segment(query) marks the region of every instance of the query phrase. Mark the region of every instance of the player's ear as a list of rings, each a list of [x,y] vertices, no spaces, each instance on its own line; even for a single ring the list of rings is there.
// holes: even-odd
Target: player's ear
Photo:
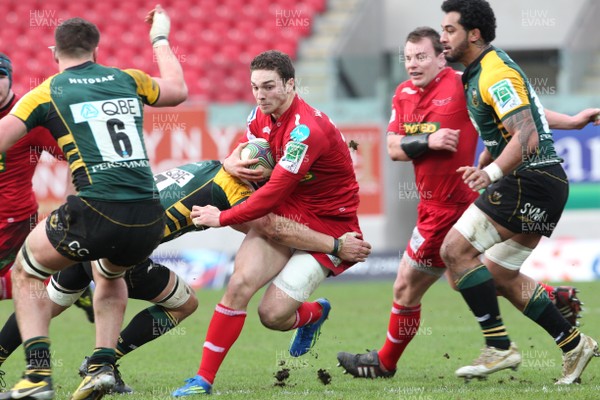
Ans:
[[[295,82],[294,78],[291,78],[287,80],[286,85],[286,93],[290,93],[293,92],[295,86]]]
[[[97,61],[97,57],[98,47],[95,47],[92,54],[92,61],[95,62]]]
[[[441,53],[437,55],[437,61],[439,68],[443,68],[446,66],[447,62],[446,57],[445,59],[444,53]]]
[[[479,29],[477,28],[473,28],[475,29],[472,29],[467,32],[469,42],[471,43],[475,43],[479,40],[481,39],[481,33]]]

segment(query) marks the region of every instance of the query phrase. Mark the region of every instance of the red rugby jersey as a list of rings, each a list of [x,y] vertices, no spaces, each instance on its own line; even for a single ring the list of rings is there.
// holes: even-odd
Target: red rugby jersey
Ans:
[[[21,221],[28,218],[37,211],[38,205],[33,189],[32,180],[37,164],[43,151],[47,151],[56,157],[62,157],[62,152],[48,130],[41,126],[32,130],[17,142],[5,153],[0,153],[0,221],[5,222]],[[14,95],[13,99],[0,111],[0,118],[6,116],[18,100],[18,96]]]
[[[304,218],[311,218],[291,210],[307,210],[313,217],[352,222],[358,230],[357,213],[359,202],[358,185],[348,147],[341,133],[325,114],[313,108],[297,95],[290,106],[275,122],[269,115],[263,114],[258,107],[253,110],[248,118],[247,135],[241,141],[257,138],[264,138],[268,140],[277,164],[268,182],[243,203],[220,213],[220,221],[222,225],[238,224],[258,218],[273,212],[299,222],[307,222],[311,228],[319,230],[319,223],[313,224]],[[288,209],[295,215],[286,215]],[[341,234],[347,231],[340,228]]]
[[[478,195],[464,184],[460,174],[456,172],[456,168],[467,165],[473,165],[478,135],[468,115],[460,73],[446,67],[424,88],[415,87],[409,79],[399,85],[392,100],[392,113],[387,132],[405,135],[432,133],[441,128],[460,129],[459,142],[455,153],[448,151],[430,151],[413,160],[416,186],[406,185],[405,189],[401,186],[399,190],[413,191],[418,189],[420,201],[432,201],[448,203],[471,203]]]

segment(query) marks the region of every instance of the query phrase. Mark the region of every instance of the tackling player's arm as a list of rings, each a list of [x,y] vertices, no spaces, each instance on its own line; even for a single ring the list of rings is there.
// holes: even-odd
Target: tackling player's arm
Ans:
[[[305,225],[275,214],[271,213],[259,219],[245,223],[248,227],[253,229],[272,240],[288,247],[300,250],[329,254],[340,257],[343,261],[360,262],[365,261],[371,250],[371,245],[367,242],[361,239],[362,235],[355,232],[349,232],[337,238],[314,230]]]
[[[150,32],[150,38],[160,73],[160,77],[152,78],[160,88],[160,95],[157,101],[151,105],[161,107],[178,105],[187,99],[188,91],[185,81],[181,65],[176,55],[172,51],[168,41],[168,37],[170,30],[170,21],[168,16],[164,10],[158,4],[156,8],[149,12],[144,21],[152,25]]]

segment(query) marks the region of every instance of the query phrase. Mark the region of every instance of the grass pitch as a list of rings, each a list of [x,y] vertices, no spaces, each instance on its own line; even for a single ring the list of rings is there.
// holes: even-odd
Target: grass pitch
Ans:
[[[213,396],[220,399],[388,399],[411,400],[450,399],[548,399],[566,395],[570,399],[596,399],[600,390],[600,359],[593,359],[584,374],[582,384],[569,387],[556,387],[553,382],[561,373],[561,356],[552,339],[540,328],[518,312],[506,300],[501,300],[501,307],[511,338],[520,348],[524,361],[517,372],[509,370],[494,374],[486,381],[472,381],[468,384],[454,377],[454,370],[478,357],[483,342],[478,326],[458,293],[452,291],[444,281],[434,285],[424,298],[422,310],[422,321],[416,336],[403,355],[394,378],[373,380],[354,379],[337,367],[336,353],[340,351],[363,352],[367,349],[377,349],[382,345],[386,332],[391,304],[392,281],[356,283],[325,283],[313,297],[328,297],[332,303],[332,311],[316,347],[311,353],[299,358],[291,358],[287,352],[291,332],[272,332],[261,326],[256,313],[258,296],[251,302],[244,330],[223,364],[213,387]],[[215,305],[222,295],[222,291],[198,291],[200,306],[197,312],[165,336],[126,356],[121,362],[120,369],[126,382],[136,390],[135,394],[125,396],[129,400],[172,399],[169,394],[197,371],[206,330]],[[54,321],[51,328],[54,381],[58,399],[67,399],[80,382],[77,369],[84,355],[88,355],[93,348],[94,326],[88,323],[81,310],[73,307]],[[600,282],[576,284],[585,303],[582,331],[600,339]],[[24,367],[23,353],[20,347],[2,367],[9,388],[17,381]],[[128,308],[126,321],[148,304],[132,300]],[[4,321],[12,309],[12,302],[2,301],[0,305],[0,319]]]

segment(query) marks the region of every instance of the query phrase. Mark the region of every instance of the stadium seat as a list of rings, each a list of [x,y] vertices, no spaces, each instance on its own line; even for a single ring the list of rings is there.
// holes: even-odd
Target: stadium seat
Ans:
[[[316,13],[323,12],[326,7],[326,0],[164,0],[160,3],[169,11],[172,22],[171,44],[175,54],[182,62],[189,88],[190,98],[229,102],[244,100],[254,102],[249,85],[248,65],[252,58],[263,51],[274,48],[281,50],[296,59],[299,41],[309,33]],[[99,48],[99,62],[112,66],[124,68],[138,68],[155,75],[158,71],[148,39],[148,26],[143,20],[150,7],[144,0],[104,0],[100,2],[89,0],[74,1],[70,0],[20,0],[7,2],[0,41],[0,51],[6,52],[19,67],[19,74],[15,76],[14,89],[30,89],[31,84],[56,72],[57,68],[50,54],[46,52],[46,47],[53,44],[53,32],[56,25],[62,20],[76,16],[82,16],[97,24],[102,33]],[[309,26],[277,26],[277,13],[282,17],[301,19],[306,18],[310,21]]]

